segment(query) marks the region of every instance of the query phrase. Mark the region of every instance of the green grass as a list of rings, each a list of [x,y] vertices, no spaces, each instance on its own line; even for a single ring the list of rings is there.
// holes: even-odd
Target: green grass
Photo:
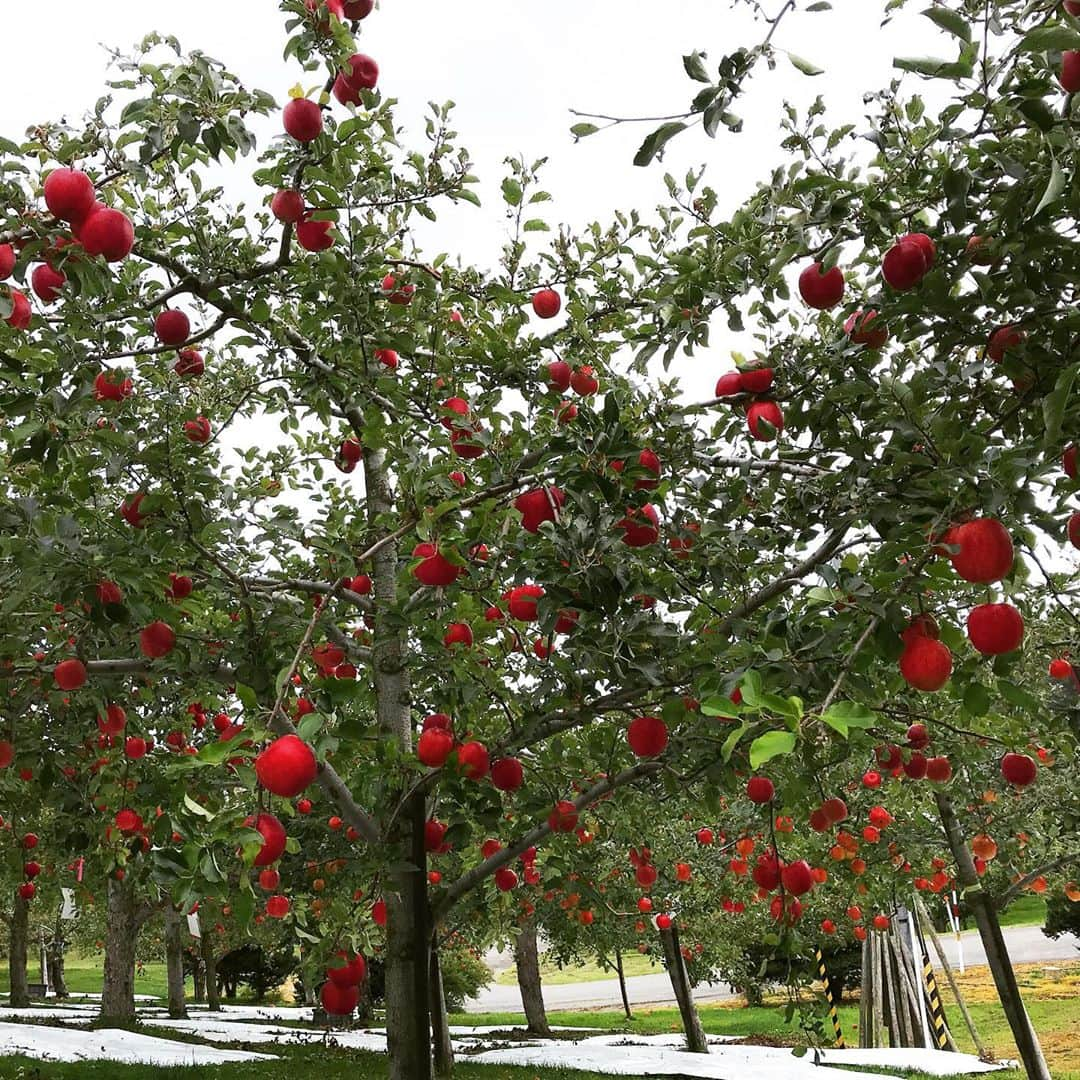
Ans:
[[[0,1080],[265,1080],[269,1077],[289,1076],[289,1080],[386,1080],[388,1063],[383,1055],[319,1045],[300,1047],[278,1045],[271,1049],[280,1062],[261,1061],[209,1066],[182,1066],[166,1068],[155,1066],[122,1064],[115,1062],[43,1063],[21,1057],[0,1057]],[[524,1067],[471,1065],[466,1062],[455,1065],[454,1080],[597,1080],[597,1074],[573,1070]]]
[[[569,965],[562,968],[544,958],[541,962],[541,972],[542,980],[545,985],[561,985],[600,980],[613,980],[618,978],[615,969],[603,969],[596,960],[581,964]],[[628,977],[650,974],[662,973],[664,969],[645,956],[635,952],[623,957],[624,974]],[[516,967],[512,966],[498,973],[495,982],[500,985],[516,985]]]
[[[69,992],[74,994],[102,992],[103,958],[101,954],[78,956],[69,953],[65,958],[65,978]],[[135,994],[166,997],[167,991],[166,967],[164,963],[154,962],[136,968]],[[0,989],[8,990],[10,985],[8,964],[4,961],[0,966]],[[29,979],[36,982],[41,972],[34,957],[29,965]],[[194,991],[190,978],[187,983],[189,995]]]
[[[1014,901],[1001,914],[999,918],[1001,926],[1045,925],[1047,908],[1046,901],[1042,896],[1031,894],[1024,894]],[[974,922],[970,920],[972,927]]]

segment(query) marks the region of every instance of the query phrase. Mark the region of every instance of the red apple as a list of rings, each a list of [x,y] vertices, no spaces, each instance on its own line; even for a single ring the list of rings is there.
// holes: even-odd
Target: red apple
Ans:
[[[507,757],[498,760],[493,763],[491,769],[492,784],[499,790],[506,792],[514,792],[522,787],[524,777],[522,764],[517,758]]]
[[[303,144],[313,142],[321,133],[323,129],[322,111],[316,102],[305,98],[292,98],[283,110],[283,122],[286,133]]]
[[[864,312],[860,309],[849,316],[844,325],[844,330],[853,344],[865,345],[868,349],[876,350],[882,348],[888,340],[889,333],[877,311],[873,310]]]
[[[183,311],[172,309],[164,309],[156,316],[154,327],[157,338],[163,345],[176,346],[184,343],[190,335],[190,322],[188,317]]]
[[[548,816],[548,826],[553,832],[570,833],[577,827],[578,819],[578,814],[574,803],[564,800],[558,802]]]
[[[914,688],[927,692],[934,692],[941,689],[948,680],[952,670],[952,657],[947,647],[939,641],[929,638],[917,638],[907,645],[899,661],[900,673],[907,683]]]
[[[270,204],[271,212],[276,219],[284,223],[295,224],[301,220],[305,212],[305,204],[300,192],[294,189],[284,189],[278,191],[273,197]]]
[[[54,670],[54,679],[58,688],[65,691],[70,691],[78,689],[85,685],[87,678],[87,670],[82,661],[75,659],[70,659],[59,662]]]
[[[43,303],[52,303],[61,297],[61,291],[68,278],[63,272],[43,263],[35,267],[31,276],[31,285],[34,292]]]
[[[254,764],[256,775],[261,785],[275,795],[290,798],[300,794],[315,780],[318,772],[318,764],[312,749],[295,734],[286,734],[272,742],[256,756]]]
[[[737,371],[724,373],[718,380],[715,389],[715,396],[718,398],[728,397],[736,395],[743,391],[743,382],[741,373]]]
[[[1013,565],[1014,555],[1012,538],[1001,522],[993,518],[978,518],[960,525],[952,526],[943,536],[944,543],[958,548],[957,553],[948,555],[954,569],[961,578],[971,582],[987,584],[1001,580],[1009,573]]]
[[[412,571],[414,577],[422,584],[429,587],[446,587],[454,583],[464,571],[464,567],[452,563],[441,554],[436,544],[428,543],[420,543],[413,549],[412,556],[421,560]]]
[[[211,426],[207,418],[201,416],[193,420],[183,422],[183,433],[188,440],[198,445],[207,443],[211,436]]]
[[[121,211],[102,206],[93,210],[80,226],[78,237],[87,253],[94,256],[101,255],[109,262],[121,261],[129,255],[134,245],[134,230],[130,219]]]
[[[537,607],[539,599],[545,595],[545,591],[541,585],[525,585],[512,588],[507,595],[507,608],[511,617],[519,621],[529,622],[537,620]]]
[[[814,882],[811,868],[805,860],[800,860],[785,865],[781,872],[781,882],[786,892],[794,896],[801,896],[812,890]]]
[[[641,758],[657,757],[665,748],[668,741],[668,733],[666,724],[660,718],[651,716],[640,716],[631,721],[627,729],[627,741],[634,755]]]
[[[479,780],[488,774],[490,763],[488,751],[484,745],[476,741],[470,741],[459,746],[457,751],[458,769],[469,780]]]
[[[178,360],[173,369],[176,374],[182,377],[190,377],[203,375],[205,369],[204,360],[201,354],[193,349],[185,349],[180,351]]]
[[[1016,608],[1006,603],[980,605],[972,609],[967,618],[967,630],[969,639],[976,650],[985,655],[998,655],[1012,652],[1020,646],[1024,633],[1023,619]]]
[[[934,782],[945,783],[951,778],[952,772],[951,764],[947,758],[943,756],[939,756],[930,758],[926,760],[926,778]]]
[[[783,431],[784,425],[784,418],[782,412],[774,401],[758,401],[751,404],[747,409],[747,422],[749,430],[754,439],[761,441],[769,441],[776,438],[779,433]],[[771,429],[766,428],[766,424],[771,426]]]
[[[140,651],[147,657],[151,659],[161,658],[169,654],[175,646],[176,635],[171,626],[160,620],[149,623],[140,633],[139,642]]]
[[[1001,362],[1005,357],[1006,352],[1019,346],[1026,340],[1026,332],[1011,324],[999,328],[991,334],[986,349],[987,354],[994,362]]]
[[[522,516],[522,526],[527,532],[534,533],[538,532],[540,525],[547,521],[558,522],[559,511],[565,502],[565,493],[554,485],[521,493],[514,501],[514,507]]]
[[[28,299],[20,290],[10,287],[9,292],[12,307],[12,311],[5,321],[11,327],[18,330],[25,330],[29,328],[32,318],[32,310]]]
[[[14,270],[17,259],[15,251],[12,244],[0,244],[0,280],[5,280],[10,277]]]
[[[839,303],[843,296],[845,286],[843,273],[839,267],[835,266],[826,271],[820,262],[814,262],[802,270],[799,279],[799,291],[804,301],[809,307],[820,310],[828,309]]]
[[[753,802],[760,805],[770,803],[774,799],[775,791],[773,783],[769,778],[762,776],[754,776],[748,781],[746,790],[748,798]]]
[[[1080,91],[1080,51],[1071,50],[1062,52],[1060,79],[1063,89],[1070,94]]]
[[[254,828],[262,837],[262,844],[252,864],[257,867],[267,866],[277,861],[285,851],[287,835],[283,825],[277,817],[267,812],[262,812],[255,816],[249,816],[243,821],[244,828]]]
[[[60,219],[67,222],[80,221],[89,214],[96,201],[94,184],[84,172],[68,168],[59,168],[49,173],[44,182],[43,190],[45,202],[50,212]]]
[[[886,252],[882,265],[882,274],[887,284],[897,291],[906,291],[918,284],[926,274],[928,267],[923,247],[907,240],[901,240]]]
[[[1003,778],[1010,784],[1017,787],[1026,787],[1036,779],[1037,773],[1036,761],[1027,755],[1014,752],[1010,752],[1005,754],[1001,762],[1000,769]]]
[[[583,365],[573,371],[571,378],[571,385],[576,393],[586,397],[591,396],[597,392],[599,384],[594,374],[594,369],[587,365]]]
[[[546,288],[533,294],[531,303],[535,314],[542,319],[549,319],[557,315],[561,308],[561,297],[554,289]]]

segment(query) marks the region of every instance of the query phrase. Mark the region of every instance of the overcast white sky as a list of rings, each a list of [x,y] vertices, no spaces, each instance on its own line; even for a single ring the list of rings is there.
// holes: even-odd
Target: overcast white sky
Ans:
[[[550,220],[576,225],[609,219],[614,208],[650,210],[667,200],[662,178],[666,169],[681,177],[688,168],[708,165],[708,180],[731,210],[784,158],[779,148],[779,108],[785,99],[801,108],[823,93],[834,125],[848,120],[864,130],[862,95],[889,83],[894,55],[955,55],[954,43],[914,9],[882,30],[879,0],[833,0],[834,11],[788,14],[773,42],[780,49],[791,49],[827,71],[814,79],[801,74],[779,53],[775,71],[759,68],[746,98],[733,107],[745,119],[744,133],[708,140],[699,129],[685,133],[671,144],[665,162],[643,169],[632,166],[632,153],[655,124],[616,127],[575,144],[569,134],[571,108],[620,115],[654,115],[683,111],[698,87],[685,76],[680,58],[697,47],[713,58],[761,40],[767,28],[741,4],[733,8],[727,0],[581,0],[543,5],[512,0],[380,0],[381,6],[362,24],[359,48],[378,59],[382,92],[400,99],[399,118],[421,147],[427,101],[456,101],[456,128],[475,159],[484,207],[446,208],[426,242],[480,266],[496,263],[507,230],[499,188],[507,155],[550,158],[543,182],[554,198],[544,208]],[[294,62],[282,61],[285,21],[274,0],[54,0],[48,20],[34,4],[3,3],[5,39],[20,46],[6,50],[4,73],[8,92],[0,96],[0,134],[17,139],[33,123],[65,116],[76,121],[103,91],[107,60],[104,45],[125,49],[151,31],[175,34],[186,49],[200,49],[222,61],[248,84],[268,91],[284,104],[290,85],[317,81]],[[673,365],[688,399],[710,398],[718,373],[731,366],[730,349],[749,349],[749,335],[736,340],[720,319],[709,353]],[[281,132],[276,116],[262,128],[266,138]],[[236,170],[251,173],[255,158],[241,159]],[[236,432],[240,445],[255,433]],[[783,0],[766,0],[771,14]]]
[[[779,160],[777,114],[785,97],[800,106],[822,92],[836,118],[861,122],[863,93],[889,82],[893,55],[952,54],[954,46],[916,10],[882,30],[877,0],[834,0],[833,12],[789,14],[775,40],[826,69],[826,75],[808,79],[780,57],[776,71],[755,77],[748,99],[735,106],[746,121],[745,132],[710,141],[698,130],[676,140],[664,164],[640,170],[631,165],[632,153],[650,126],[613,129],[574,144],[568,133],[571,108],[626,115],[671,113],[683,110],[696,89],[682,71],[681,56],[697,47],[714,56],[760,40],[765,30],[741,4],[733,10],[725,0],[581,0],[543,5],[512,0],[380,0],[381,6],[363,24],[360,46],[381,64],[380,90],[401,99],[400,117],[422,141],[421,117],[429,99],[457,101],[457,127],[485,185],[483,210],[463,206],[447,215],[435,234],[439,247],[482,266],[496,261],[506,228],[497,187],[506,155],[549,156],[545,187],[554,195],[550,216],[574,224],[608,219],[614,207],[650,210],[665,197],[661,175],[706,163],[712,185],[734,206]],[[62,115],[77,118],[101,93],[106,57],[99,43],[125,48],[151,30],[174,33],[186,48],[200,48],[284,103],[288,88],[303,77],[298,65],[281,60],[285,22],[274,0],[93,0],[55,0],[47,20],[36,5],[4,3],[5,39],[20,45],[5,52],[4,76],[8,91],[0,99],[0,134],[17,137],[30,124]],[[710,389],[716,374],[701,371],[701,388]]]

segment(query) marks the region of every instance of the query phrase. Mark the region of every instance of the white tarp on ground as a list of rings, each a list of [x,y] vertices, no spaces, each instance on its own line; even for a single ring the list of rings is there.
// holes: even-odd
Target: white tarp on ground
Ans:
[[[638,1036],[623,1036],[621,1042],[609,1036],[572,1042],[538,1040],[522,1046],[487,1051],[469,1058],[471,1062],[503,1065],[558,1066],[588,1070],[608,1075],[696,1077],[706,1080],[742,1080],[751,1075],[758,1080],[823,1080],[821,1071],[814,1063],[813,1051],[798,1059],[788,1049],[742,1045],[714,1045],[707,1057],[656,1044],[644,1045]],[[923,1050],[882,1050],[823,1051],[819,1058],[826,1064],[917,1070],[943,1077],[993,1071],[1005,1066],[984,1064],[975,1056]],[[884,1075],[861,1071],[852,1075],[883,1080]],[[614,1046],[620,1047],[617,1055],[611,1051]]]
[[[784,1048],[732,1044],[727,1036],[709,1036],[710,1055],[685,1053],[681,1035],[585,1034],[589,1029],[560,1029],[583,1034],[576,1040],[531,1039],[516,1045],[484,1049],[500,1042],[496,1034],[505,1027],[452,1027],[454,1051],[471,1061],[488,1064],[570,1067],[613,1076],[676,1076],[720,1080],[741,1080],[751,1074],[758,1080],[821,1080],[819,1064],[842,1065],[863,1069],[886,1068],[913,1070],[944,1077],[992,1071],[1004,1066],[986,1065],[973,1056],[928,1050],[813,1050],[800,1059]],[[43,1060],[118,1060],[175,1065],[273,1059],[271,1055],[190,1044],[116,1029],[92,1031],[0,1022],[0,1054],[22,1053]],[[215,1043],[264,1043],[317,1042],[328,1036],[343,1047],[384,1053],[387,1038],[383,1029],[341,1031],[286,1027],[266,1020],[310,1021],[311,1008],[232,1006],[216,1014],[196,1008],[188,1020],[171,1020],[140,1009],[143,1021],[161,1028],[185,1032]],[[0,1016],[34,1019],[45,1017],[71,1025],[85,1024],[93,1013],[76,1005],[26,1010],[0,1009]],[[868,1080],[889,1080],[884,1075],[865,1070],[852,1074]]]
[[[71,1030],[49,1026],[0,1023],[0,1055],[22,1054],[39,1060],[56,1061],[108,1060],[164,1066],[206,1064],[274,1059],[269,1055],[178,1042],[118,1029],[106,1029],[94,1031]]]

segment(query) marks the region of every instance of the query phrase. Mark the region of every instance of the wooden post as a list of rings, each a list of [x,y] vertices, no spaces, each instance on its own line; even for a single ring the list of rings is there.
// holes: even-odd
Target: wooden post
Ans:
[[[878,935],[872,932],[870,936],[871,948],[871,961],[873,977],[873,986],[872,1001],[874,1038],[873,1047],[883,1047],[884,1030],[883,1005],[883,976],[880,950],[878,946]]]
[[[872,1048],[874,1044],[871,1020],[872,984],[872,966],[871,947],[869,939],[863,939],[862,946],[859,1011],[859,1044],[861,1048]]]
[[[659,929],[666,965],[681,1015],[687,1042],[687,1048],[690,1052],[708,1054],[707,1040],[694,1004],[690,985],[682,955],[676,928],[673,925],[667,929]]]
[[[921,897],[916,893],[915,902],[920,921],[926,928],[955,1000],[980,1058],[993,1061],[993,1057],[982,1042],[975,1026],[969,1010],[938,936]]]
[[[983,888],[950,797],[945,791],[936,791],[935,797],[943,827],[957,867],[958,880],[975,917],[999,998],[1008,1021],[1028,1080],[1052,1080],[1038,1037],[1025,1008],[998,919],[994,901]]]
[[[616,946],[615,953],[615,963],[619,984],[624,1013],[627,1020],[633,1020],[633,1017],[629,1001],[621,950]]]

